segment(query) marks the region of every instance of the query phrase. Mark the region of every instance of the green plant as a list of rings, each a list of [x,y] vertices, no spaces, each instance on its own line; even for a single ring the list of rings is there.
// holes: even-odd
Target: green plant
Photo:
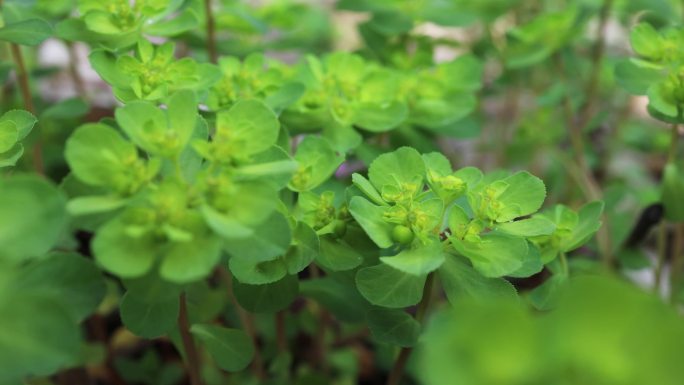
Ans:
[[[333,4],[282,0],[248,3],[229,0],[46,1],[0,0],[0,41],[8,43],[9,53],[0,50],[0,76],[4,81],[0,110],[0,384],[272,384],[503,384],[676,384],[681,378],[682,317],[672,308],[683,304],[684,236],[679,144],[682,105],[680,4],[671,1],[583,1],[345,0]],[[652,270],[655,292],[668,285],[672,306],[626,282],[631,270]],[[624,47],[607,37],[612,28],[629,28],[636,58],[622,59]],[[639,115],[629,94],[647,96],[649,117]],[[45,50],[61,47],[68,60],[47,65]],[[353,50],[333,49],[354,40],[337,36],[352,31],[360,38]],[[653,118],[671,125],[669,134],[659,131]],[[665,217],[656,240],[648,234]],[[330,23],[348,27],[333,34]]]

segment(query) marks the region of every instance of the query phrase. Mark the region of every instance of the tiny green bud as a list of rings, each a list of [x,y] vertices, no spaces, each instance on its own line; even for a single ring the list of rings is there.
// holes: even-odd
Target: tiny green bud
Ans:
[[[406,245],[410,243],[414,238],[414,234],[410,228],[406,226],[402,225],[398,225],[393,228],[391,236],[394,241],[400,244]]]
[[[347,229],[347,225],[345,221],[339,220],[335,220],[333,224],[333,232],[336,237],[339,238],[343,237],[346,233]]]

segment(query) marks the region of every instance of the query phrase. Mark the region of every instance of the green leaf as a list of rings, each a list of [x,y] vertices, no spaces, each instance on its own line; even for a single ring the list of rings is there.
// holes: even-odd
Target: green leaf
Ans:
[[[287,267],[283,260],[279,259],[268,261],[261,261],[234,256],[229,259],[229,267],[236,279],[245,284],[260,285],[272,283],[280,280],[287,275]]]
[[[206,278],[214,269],[218,263],[221,257],[222,240],[211,232],[203,223],[196,223],[191,232],[192,236],[192,240],[185,242],[173,242],[166,249],[159,270],[161,276],[168,281],[178,283],[186,283]],[[200,218],[193,219],[198,222]]]
[[[74,216],[78,216],[108,212],[125,206],[128,202],[127,200],[116,196],[86,196],[82,197],[77,197],[69,201],[67,205],[68,213]]]
[[[318,236],[315,231],[304,222],[298,222],[293,233],[293,244],[284,256],[284,262],[286,263],[289,274],[294,275],[304,270],[320,253],[320,244]]]
[[[316,301],[333,314],[336,318],[342,322],[357,323],[363,322],[365,318],[364,315],[368,305],[366,300],[361,296],[355,286],[354,280],[352,272],[346,272],[341,274],[329,274],[322,278],[311,279],[303,280],[300,284],[300,289],[303,296],[310,298]]]
[[[642,60],[632,58],[624,61],[618,62],[615,67],[615,73],[616,81],[620,86],[624,88],[629,92],[636,95],[646,95],[650,86],[663,80],[665,78],[662,67]]]
[[[524,238],[516,237],[492,232],[484,234],[480,237],[481,241],[468,241],[457,239],[452,237],[451,241],[458,253],[470,259],[476,270],[486,277],[499,277],[504,276],[517,270],[522,267],[525,258],[528,252],[528,245]]]
[[[356,282],[359,292],[370,302],[374,305],[391,308],[403,308],[417,304],[422,298],[426,276],[418,276],[402,272],[386,264],[382,264],[374,266],[363,268],[358,271],[356,275]]]
[[[253,285],[241,283],[237,280],[233,280],[233,292],[238,302],[244,309],[254,313],[274,313],[287,308],[297,297],[299,293],[299,281],[296,275],[287,275],[282,279],[272,283],[260,285]]]
[[[324,182],[331,176],[344,160],[344,156],[336,152],[331,146],[328,141],[320,137],[312,136],[307,136],[298,146],[294,158],[299,164],[298,170],[293,177],[289,185],[292,190],[299,192],[311,190]]]
[[[328,236],[324,236],[320,238],[320,252],[316,259],[316,263],[326,269],[334,271],[343,271],[352,269],[359,266],[363,261],[363,256],[351,246],[341,240]]]
[[[370,199],[374,203],[378,205],[386,205],[388,204],[384,201],[379,193],[371,183],[362,175],[357,173],[352,173],[352,181],[355,186]]]
[[[97,232],[93,240],[92,247],[96,261],[106,270],[122,278],[132,278],[141,277],[149,271],[157,258],[158,246],[152,234],[146,233],[136,237],[129,236],[126,230],[127,226],[121,215],[103,225]]]
[[[647,58],[659,59],[662,54],[662,43],[660,34],[656,31],[654,27],[647,23],[641,22],[632,28],[630,32],[630,38],[631,46],[637,54]]]
[[[252,360],[254,353],[254,347],[249,337],[241,330],[225,328],[218,326],[206,324],[196,324],[191,326],[191,333],[202,343],[219,367],[227,371],[234,372],[240,371],[246,368]]]
[[[380,260],[384,263],[396,269],[406,273],[418,276],[423,276],[439,268],[444,261],[445,257],[441,242],[437,241],[433,241],[427,245],[421,245],[417,247],[403,250],[395,256],[387,257],[381,257]]]
[[[511,222],[496,224],[496,230],[510,235],[524,237],[532,237],[552,234],[556,228],[554,223],[547,218],[534,216],[536,217],[533,217]]]
[[[377,190],[381,192],[384,186],[393,186],[401,190],[404,184],[412,184],[420,188],[425,174],[425,165],[421,156],[415,149],[408,147],[401,147],[393,152],[380,155],[371,163],[368,172],[369,180]]]
[[[46,253],[57,241],[62,234],[67,222],[66,209],[66,200],[63,194],[49,182],[45,179],[37,176],[20,174],[7,178],[0,178],[0,246],[0,257],[8,260],[17,262],[25,259],[39,257]]]
[[[278,137],[280,125],[274,112],[261,102],[256,100],[241,100],[234,104],[231,109],[217,114],[216,131],[215,141],[219,143],[228,143],[233,151],[241,156],[250,156],[266,150],[275,144]]]
[[[249,259],[257,262],[262,261],[269,261],[285,254],[289,248],[292,240],[292,232],[290,228],[290,224],[284,216],[278,212],[274,212],[265,221],[255,228],[253,233],[249,237],[243,238],[226,239],[224,243],[224,248],[231,256],[238,257],[242,259]]]
[[[502,278],[489,278],[482,275],[471,266],[463,258],[456,256],[449,256],[439,270],[439,277],[445,292],[449,301],[454,304],[466,298],[471,298],[479,301],[510,300],[518,300],[517,290],[509,282]]]
[[[374,205],[364,198],[356,196],[350,200],[349,210],[353,217],[373,241],[381,248],[386,248],[391,247],[394,243],[391,237],[392,230],[394,225],[385,221],[383,216],[386,210],[384,207]]]
[[[151,154],[158,155],[162,153],[164,144],[163,140],[167,137],[167,120],[165,114],[152,103],[143,101],[133,101],[120,108],[116,109],[115,114],[117,122],[126,135],[140,148]]]
[[[366,320],[371,333],[374,338],[380,342],[405,347],[411,347],[416,343],[420,334],[421,327],[419,322],[403,310],[387,309],[374,307],[366,313]]]
[[[503,212],[496,218],[497,222],[507,222],[519,217],[531,214],[537,211],[542,205],[546,196],[546,189],[542,180],[526,171],[522,171],[501,180],[509,185],[501,195],[497,199],[505,206]]]
[[[10,121],[0,121],[0,154],[9,150],[17,143],[18,137],[18,131],[16,126],[14,122]]]
[[[574,250],[585,244],[600,228],[602,224],[601,217],[605,205],[604,205],[603,201],[594,201],[581,207],[578,213],[578,221],[573,229],[570,237],[562,242],[561,247],[561,251],[568,252]]]
[[[6,167],[10,167],[15,166],[17,162],[24,153],[24,148],[22,144],[17,143],[11,149],[6,152],[0,154],[0,168]]]
[[[354,125],[367,131],[375,133],[386,132],[400,125],[408,116],[408,109],[404,103],[396,101],[385,104],[373,103],[359,103],[354,106]]]
[[[194,29],[198,27],[199,23],[197,15],[190,8],[171,19],[154,23],[145,27],[144,31],[147,34],[155,36],[162,36],[166,37],[175,36]]]
[[[2,314],[2,326],[0,330],[0,359],[4,368],[0,372],[0,384],[19,384],[28,376],[47,376],[77,360],[81,344],[80,331],[72,313],[63,305],[59,298],[43,290],[34,293],[30,288],[20,290],[14,287],[17,271],[10,266],[3,264],[0,270],[0,314]]]
[[[104,297],[106,288],[104,278],[92,261],[74,253],[55,253],[50,255],[45,259],[32,263],[23,268],[17,280],[19,284],[18,289],[39,292],[47,297],[52,295],[55,301],[63,304],[65,309],[69,311],[75,320],[81,321],[94,312]]]
[[[541,285],[537,287],[530,293],[529,298],[530,302],[536,309],[544,311],[545,310],[549,310],[554,309],[559,298],[559,291],[567,281],[567,277],[563,275],[554,275],[548,279]]]
[[[48,38],[52,35],[52,27],[45,21],[41,19],[28,19],[4,25],[0,30],[0,40],[22,45],[34,46],[39,44]]]
[[[120,191],[130,192],[137,188],[137,175],[133,174],[133,171],[141,172],[132,167],[140,165],[136,147],[127,141],[114,129],[103,124],[86,124],[76,129],[66,143],[65,154],[66,159],[74,175],[82,181],[90,185],[108,187]]]
[[[136,335],[144,338],[151,339],[159,337],[164,335],[175,327],[178,318],[179,310],[179,301],[177,297],[148,300],[143,299],[128,291],[122,298],[120,306],[121,319],[126,328]]]

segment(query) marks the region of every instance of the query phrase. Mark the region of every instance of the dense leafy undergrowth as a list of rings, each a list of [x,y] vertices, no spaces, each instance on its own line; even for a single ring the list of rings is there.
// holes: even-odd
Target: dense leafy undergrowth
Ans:
[[[684,33],[681,2],[664,0],[435,0],[245,1],[217,0],[0,0],[0,76],[3,80],[0,122],[0,385],[38,385],[407,384],[440,385],[673,385],[683,383],[684,327],[680,312],[684,301],[684,176],[680,159],[680,124],[684,122]]]

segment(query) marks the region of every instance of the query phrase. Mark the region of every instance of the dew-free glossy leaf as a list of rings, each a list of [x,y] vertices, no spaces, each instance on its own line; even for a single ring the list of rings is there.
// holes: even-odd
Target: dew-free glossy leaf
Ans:
[[[458,239],[452,238],[452,243],[457,251],[462,255],[470,259],[476,270],[486,277],[499,277],[504,276],[517,270],[521,267],[528,252],[528,245],[524,238],[516,237],[492,232],[483,234],[478,242],[464,241]]]
[[[394,226],[383,219],[386,208],[379,206],[373,204],[364,198],[356,196],[351,199],[349,207],[350,212],[354,218],[373,241],[381,248],[387,248],[395,244],[391,237],[391,233]]]
[[[421,156],[415,149],[408,147],[401,147],[393,152],[383,154],[377,157],[371,164],[368,171],[368,176],[370,181],[378,191],[382,191],[382,188],[387,185],[401,188],[401,185],[409,183],[420,185],[422,183],[425,173],[425,165]]]
[[[244,309],[254,313],[274,313],[289,307],[299,294],[299,282],[296,275],[286,275],[284,278],[272,283],[260,285],[253,285],[241,283],[237,280],[233,280],[233,292],[238,302]]]
[[[227,371],[236,372],[246,368],[252,360],[254,353],[254,347],[251,340],[243,331],[236,329],[231,329],[209,324],[196,324],[191,327],[190,331],[200,342],[207,350],[219,367]]]
[[[121,217],[117,217],[99,228],[93,240],[92,247],[96,261],[106,270],[122,278],[132,278],[141,277],[151,269],[158,255],[159,247],[152,234],[146,233],[136,237],[129,236],[126,231],[126,224]]]
[[[489,278],[484,276],[473,268],[470,264],[461,257],[451,255],[446,258],[444,263],[439,270],[440,281],[450,302],[455,303],[466,298],[471,298],[480,301],[503,300],[517,300],[518,296],[516,291],[512,284],[502,278]]]
[[[52,35],[52,28],[49,23],[41,19],[28,19],[4,25],[0,30],[0,40],[17,44],[22,45],[34,46],[39,44],[48,38]]]
[[[366,319],[369,328],[374,339],[384,343],[405,347],[412,347],[417,341],[421,331],[420,323],[403,310],[388,309],[373,307],[366,314]]]
[[[20,175],[0,179],[0,246],[0,257],[13,261],[20,261],[26,259],[38,257],[49,251],[59,238],[67,222],[66,209],[66,199],[63,194],[46,179],[31,175]]]
[[[381,257],[380,260],[384,263],[396,269],[406,273],[418,276],[423,276],[439,268],[445,259],[441,243],[438,241],[434,241],[426,245],[422,245],[412,248],[403,250],[395,256],[387,257]]]
[[[417,304],[422,298],[426,276],[417,276],[400,271],[386,264],[380,264],[375,266],[363,268],[358,271],[356,275],[356,282],[359,292],[370,302],[375,305],[390,308],[401,308],[411,306]]]

